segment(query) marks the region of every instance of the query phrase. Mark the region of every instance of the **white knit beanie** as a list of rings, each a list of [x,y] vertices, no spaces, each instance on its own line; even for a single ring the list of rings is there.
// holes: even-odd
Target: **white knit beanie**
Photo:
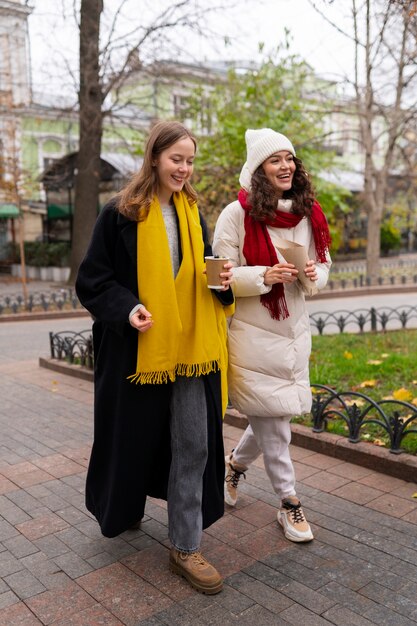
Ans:
[[[253,174],[260,164],[273,154],[280,151],[285,150],[296,156],[295,150],[289,139],[284,135],[269,128],[263,128],[258,130],[248,129],[245,134],[247,150],[247,159],[240,174],[239,181],[242,187],[249,191],[251,184],[251,179]]]

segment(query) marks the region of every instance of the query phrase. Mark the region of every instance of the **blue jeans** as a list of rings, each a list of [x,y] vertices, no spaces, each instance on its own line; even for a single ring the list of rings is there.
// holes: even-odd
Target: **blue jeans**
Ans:
[[[207,411],[204,382],[202,378],[196,377],[178,377],[172,386],[170,431],[172,458],[169,477],[167,502],[168,502],[169,537],[173,546],[183,552],[192,552],[199,549],[202,535],[202,506],[203,476],[206,466],[208,453],[207,434]]]

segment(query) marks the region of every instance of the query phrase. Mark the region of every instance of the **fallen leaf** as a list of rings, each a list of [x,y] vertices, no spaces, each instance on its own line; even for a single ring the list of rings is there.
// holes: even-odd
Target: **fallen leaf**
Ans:
[[[412,493],[412,498],[417,498],[417,493],[416,491],[413,495]]]
[[[359,387],[364,388],[371,388],[376,386],[377,381],[373,379],[371,380],[366,380],[361,383],[360,383]]]
[[[348,359],[352,359],[353,358],[353,354],[351,352],[347,351],[345,351],[343,355],[344,357],[344,358]]]
[[[385,359],[385,358],[389,357],[389,354],[387,353],[382,353],[381,356],[381,358]]]
[[[410,401],[413,397],[411,392],[404,388],[399,388],[393,392],[393,396],[395,400],[406,401]]]
[[[385,445],[384,441],[383,441],[379,439],[374,439],[373,441],[373,445],[374,444],[378,446],[384,447]]]
[[[415,397],[411,402],[411,404],[414,404],[412,405],[417,406],[417,397]]]
[[[367,364],[375,365],[379,365],[383,362],[380,360],[369,360],[368,359]]]
[[[361,407],[365,405],[365,401],[360,398],[356,398],[358,399],[351,399],[345,400],[345,404],[348,406],[352,406],[355,404],[357,405],[355,406]]]

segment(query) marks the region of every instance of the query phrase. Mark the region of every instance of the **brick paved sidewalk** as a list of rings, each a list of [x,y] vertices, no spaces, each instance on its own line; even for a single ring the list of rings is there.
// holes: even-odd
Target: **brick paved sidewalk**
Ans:
[[[96,626],[100,624],[140,626],[206,624],[270,625],[291,624],[314,626],[329,624],[365,626],[371,624],[405,626],[417,623],[417,499],[412,498],[417,486],[329,457],[293,446],[299,493],[317,539],[310,544],[298,545],[286,541],[276,521],[276,500],[260,461],[248,472],[236,510],[228,508],[225,517],[205,532],[202,551],[226,577],[223,593],[209,597],[197,594],[181,579],[168,572],[167,511],[162,501],[150,500],[142,527],[111,540],[101,536],[98,526],[84,508],[84,481],[92,434],[92,383],[38,368],[36,359],[0,362],[0,576],[0,622],[2,626],[68,625]],[[241,434],[240,429],[225,425],[226,449],[230,449]]]

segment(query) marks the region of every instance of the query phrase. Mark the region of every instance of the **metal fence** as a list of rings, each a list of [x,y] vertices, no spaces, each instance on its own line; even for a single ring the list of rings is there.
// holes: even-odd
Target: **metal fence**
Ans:
[[[71,364],[77,364],[93,370],[94,365],[93,350],[93,344],[91,330],[86,330],[81,332],[69,331],[64,331],[57,333],[49,332],[51,358],[60,360],[64,360]]]
[[[379,276],[376,281],[373,281],[364,274],[354,277],[346,277],[343,275],[348,273],[349,270],[334,272],[332,268],[331,278],[330,278],[326,287],[323,292],[329,291],[364,288],[373,287],[407,285],[417,285],[417,273],[412,274],[414,275],[407,274],[384,276]]]
[[[325,330],[342,333],[348,331],[361,333],[367,331],[385,331],[391,329],[405,329],[417,326],[417,306],[402,305],[395,308],[387,307],[364,309],[364,308],[351,311],[343,310],[332,312],[321,311],[310,314],[310,325],[318,334],[322,335]]]
[[[398,400],[385,400],[375,401],[361,392],[345,391],[339,392],[327,386],[316,384],[311,387],[318,392],[313,396],[312,413],[313,420],[313,432],[322,433],[327,427],[330,420],[335,419],[340,419],[344,421],[348,430],[348,440],[352,443],[360,442],[361,429],[370,424],[380,427],[388,437],[390,446],[390,453],[397,454],[402,452],[401,446],[403,439],[412,433],[417,434],[417,407],[407,402]]]
[[[81,309],[82,307],[73,288],[62,288],[54,291],[46,290],[32,292],[28,295],[26,304],[22,293],[0,295],[0,314],[31,312],[38,310],[42,311],[59,310],[72,310]]]

